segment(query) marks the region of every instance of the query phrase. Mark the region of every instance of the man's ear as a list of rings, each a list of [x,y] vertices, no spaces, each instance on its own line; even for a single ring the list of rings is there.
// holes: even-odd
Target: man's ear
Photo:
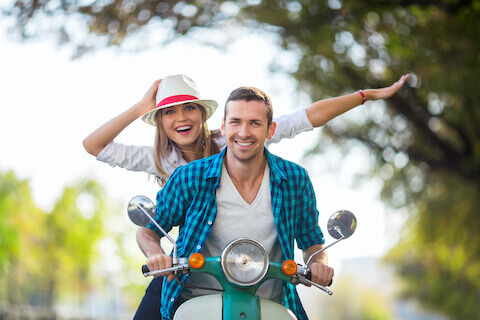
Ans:
[[[222,136],[225,136],[225,118],[222,118],[221,129],[220,127],[221,131]]]
[[[276,130],[276,123],[275,121],[271,121],[273,122],[271,123],[269,128],[268,129],[267,135],[267,139],[270,140],[272,139]]]

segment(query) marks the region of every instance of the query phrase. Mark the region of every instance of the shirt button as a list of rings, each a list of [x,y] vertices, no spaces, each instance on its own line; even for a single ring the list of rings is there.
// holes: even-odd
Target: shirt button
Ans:
[[[198,244],[197,249],[200,250],[201,248],[200,244],[199,246]]]
[[[173,298],[171,298],[170,301],[173,302],[176,300]]]
[[[212,225],[212,221],[208,221],[208,225]]]

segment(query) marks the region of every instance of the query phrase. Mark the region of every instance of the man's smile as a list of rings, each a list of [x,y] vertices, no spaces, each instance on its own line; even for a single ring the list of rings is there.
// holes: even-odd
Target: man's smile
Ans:
[[[248,142],[236,141],[234,142],[240,146],[245,147],[252,145],[255,142]]]

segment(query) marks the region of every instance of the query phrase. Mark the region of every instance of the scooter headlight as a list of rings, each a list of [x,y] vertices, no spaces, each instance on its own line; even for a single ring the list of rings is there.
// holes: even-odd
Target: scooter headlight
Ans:
[[[221,257],[221,262],[222,268],[227,279],[233,283],[242,286],[249,286],[259,283],[268,271],[269,261],[268,254],[265,248],[259,243],[251,239],[243,238],[234,241],[227,245],[223,251]]]

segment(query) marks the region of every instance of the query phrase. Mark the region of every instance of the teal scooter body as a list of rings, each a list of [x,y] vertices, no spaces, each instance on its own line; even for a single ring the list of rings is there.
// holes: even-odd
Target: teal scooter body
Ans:
[[[267,273],[261,281],[254,285],[245,287],[234,284],[227,280],[222,269],[220,256],[219,257],[205,258],[205,263],[203,267],[198,269],[189,268],[191,273],[205,273],[214,276],[219,282],[225,291],[221,294],[216,294],[204,296],[192,299],[182,304],[175,314],[174,320],[197,319],[195,320],[208,319],[214,320],[219,319],[227,320],[242,319],[256,320],[265,319],[289,320],[296,319],[295,315],[288,309],[281,305],[258,297],[256,292],[263,282],[272,279],[279,279],[285,281],[291,281],[293,277],[284,275],[281,269],[281,264],[276,262],[270,262]]]
[[[210,295],[192,299],[182,304],[175,314],[174,320],[194,319],[193,316],[197,319],[220,319],[227,320],[240,319],[259,320],[263,318],[272,319],[296,319],[295,315],[289,310],[283,306],[267,300],[261,299],[255,294],[258,288],[266,281],[272,279],[279,279],[285,281],[291,281],[293,277],[285,276],[281,270],[281,264],[276,262],[270,262],[267,273],[263,279],[258,283],[252,286],[239,286],[228,281],[224,274],[219,257],[205,258],[205,263],[202,268],[196,269],[190,268],[191,273],[197,272],[209,274],[215,277],[225,291],[221,294]],[[200,313],[198,309],[203,309]],[[221,312],[218,311],[221,306]]]

